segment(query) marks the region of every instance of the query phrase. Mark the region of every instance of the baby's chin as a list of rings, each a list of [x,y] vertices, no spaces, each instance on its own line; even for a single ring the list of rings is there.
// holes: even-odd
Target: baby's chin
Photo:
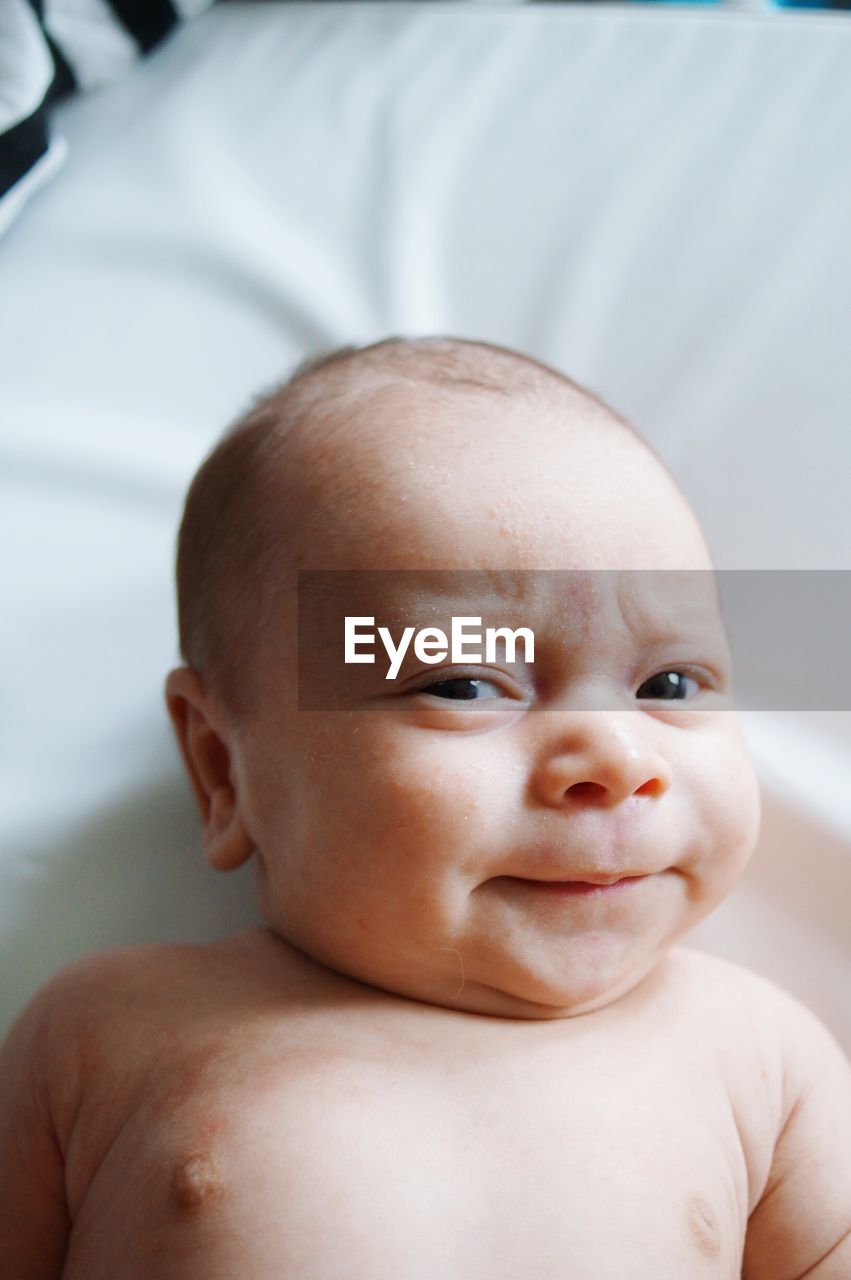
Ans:
[[[450,990],[446,984],[440,982],[425,998],[431,1003],[450,1009],[490,1016],[528,1020],[552,1020],[574,1017],[604,1009],[642,987],[657,971],[668,952],[667,948],[622,971],[610,972],[600,969],[593,973],[566,973],[553,980],[531,974],[517,975],[490,983],[467,979]]]
[[[343,979],[357,982],[379,993],[461,1013],[512,1019],[545,1021],[574,1017],[600,1010],[643,988],[659,969],[669,949],[666,945],[650,954],[624,962],[624,957],[594,957],[558,966],[558,971],[545,974],[514,962],[478,966],[471,955],[463,972],[456,952],[443,957],[448,963],[418,972],[396,966],[389,972],[367,961],[360,965],[350,957],[323,957],[321,962]]]
[[[660,968],[676,937],[647,937],[598,934],[592,938],[565,940],[560,944],[541,948],[540,943],[507,951],[490,940],[457,940],[459,946],[432,946],[421,936],[411,949],[386,947],[377,950],[336,932],[282,929],[269,920],[271,934],[320,982],[356,983],[377,999],[395,997],[455,1012],[524,1020],[550,1020],[574,1017],[600,1010],[643,988]]]

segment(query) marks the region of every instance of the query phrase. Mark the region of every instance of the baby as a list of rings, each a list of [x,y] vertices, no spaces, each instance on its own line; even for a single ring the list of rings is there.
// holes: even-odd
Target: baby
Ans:
[[[845,1057],[819,1020],[788,995],[739,966],[675,944],[730,891],[756,844],[759,794],[729,699],[729,659],[716,610],[689,584],[712,582],[711,561],[695,517],[663,464],[623,419],[551,367],[491,344],[435,338],[350,347],[306,364],[229,432],[198,471],[187,500],[177,556],[182,666],[167,677],[166,701],[201,817],[204,857],[219,871],[252,861],[264,926],[207,946],[132,946],[88,957],[61,972],[26,1005],[0,1058],[0,1274],[8,1280],[698,1280],[848,1280],[851,1275],[851,1074]],[[379,644],[359,643],[375,662],[345,663],[337,622],[348,616],[418,630],[461,616],[532,631],[535,650],[457,663],[411,642],[392,680]]]

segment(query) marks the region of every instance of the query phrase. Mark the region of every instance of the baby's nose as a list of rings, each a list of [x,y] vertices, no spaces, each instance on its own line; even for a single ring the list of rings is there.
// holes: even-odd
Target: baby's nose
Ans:
[[[666,759],[641,728],[638,713],[630,711],[616,712],[598,710],[568,713],[562,721],[561,729],[549,740],[542,766],[535,775],[539,797],[546,803],[559,806],[572,802],[609,808],[634,795],[662,796],[671,785],[671,769]]]

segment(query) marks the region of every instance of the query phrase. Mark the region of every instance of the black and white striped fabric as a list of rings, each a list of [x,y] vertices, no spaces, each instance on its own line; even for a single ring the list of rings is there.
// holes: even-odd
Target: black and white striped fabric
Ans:
[[[67,151],[64,141],[51,133],[49,114],[52,101],[74,91],[95,89],[119,77],[143,54],[155,47],[178,23],[208,8],[214,0],[0,0],[0,235],[8,227],[29,197],[60,168]]]

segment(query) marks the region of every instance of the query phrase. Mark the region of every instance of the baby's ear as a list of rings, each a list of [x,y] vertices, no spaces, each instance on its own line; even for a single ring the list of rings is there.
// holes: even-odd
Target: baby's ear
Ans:
[[[171,671],[166,679],[165,692],[167,706],[201,817],[203,853],[210,865],[218,870],[232,870],[243,864],[254,850],[253,842],[244,825],[232,776],[230,751],[222,729],[214,724],[214,714],[198,674],[186,666]]]

